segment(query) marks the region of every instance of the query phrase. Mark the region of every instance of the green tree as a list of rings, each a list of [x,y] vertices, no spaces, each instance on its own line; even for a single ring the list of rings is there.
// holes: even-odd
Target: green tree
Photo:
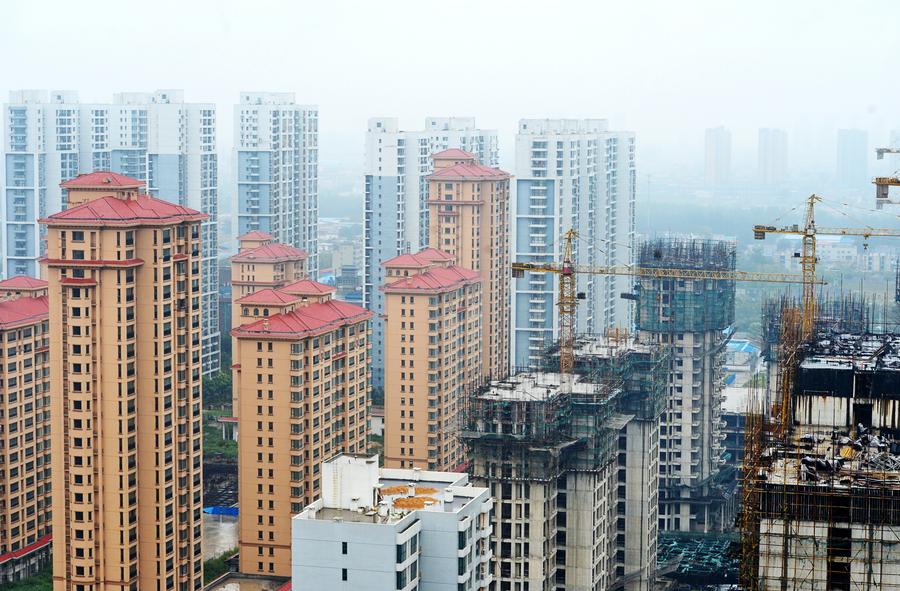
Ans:
[[[230,370],[224,370],[203,379],[203,396],[205,404],[209,405],[218,404],[227,404],[231,402],[232,398],[232,375]]]

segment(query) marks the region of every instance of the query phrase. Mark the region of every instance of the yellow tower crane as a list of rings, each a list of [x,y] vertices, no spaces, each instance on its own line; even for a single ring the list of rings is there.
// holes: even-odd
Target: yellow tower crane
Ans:
[[[868,228],[818,227],[815,222],[815,204],[822,201],[821,197],[814,194],[807,199],[805,222],[802,226],[796,224],[780,227],[761,225],[754,225],[753,230],[755,239],[762,240],[769,234],[797,235],[802,237],[801,251],[799,255],[803,281],[803,290],[801,302],[800,317],[801,326],[800,335],[801,341],[809,338],[813,332],[816,313],[815,285],[819,283],[816,277],[816,235],[859,236],[865,239],[872,237],[900,237],[900,229]]]
[[[900,201],[894,201],[889,198],[890,187],[895,186],[900,186],[900,177],[896,171],[892,176],[885,176],[875,177],[872,182],[876,187],[876,208],[880,209],[886,204],[898,204]],[[877,160],[883,160],[885,154],[900,154],[900,148],[876,148]]]
[[[545,263],[513,262],[512,267],[513,278],[523,277],[525,272],[550,273],[558,275],[559,281],[558,311],[559,315],[560,373],[566,375],[571,374],[574,366],[574,348],[576,325],[576,309],[578,297],[576,289],[576,276],[580,274],[611,275],[623,275],[649,278],[672,279],[749,281],[777,283],[804,283],[804,277],[793,274],[767,273],[757,273],[737,271],[724,271],[656,268],[633,266],[602,266],[580,265],[574,261],[574,242],[577,237],[577,232],[571,228],[565,235],[565,243],[563,251],[563,261],[559,263]]]

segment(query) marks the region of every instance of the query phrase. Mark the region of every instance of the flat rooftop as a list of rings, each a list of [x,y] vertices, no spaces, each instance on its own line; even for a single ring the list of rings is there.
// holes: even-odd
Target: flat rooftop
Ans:
[[[807,355],[799,367],[806,369],[851,369],[869,371],[879,370],[900,371],[900,334],[857,334],[843,333],[819,339],[807,346]]]
[[[377,467],[377,456],[369,457],[345,454],[323,464],[323,481],[334,484],[323,491],[322,498],[307,506],[298,517],[302,519],[384,524],[396,523],[415,511],[454,513],[458,512],[482,494],[487,493],[488,489],[468,485],[468,475],[464,473],[431,471],[418,469],[393,469]]]
[[[478,398],[490,400],[531,401],[547,401],[551,400],[561,393],[561,385],[565,379],[571,384],[570,392],[576,394],[592,395],[600,393],[602,388],[601,384],[582,381],[579,376],[567,376],[554,372],[524,372],[509,377],[504,380],[494,381],[484,390],[478,394]]]
[[[891,452],[897,445],[887,436],[882,436],[874,429],[862,435],[855,432],[848,434],[835,434],[832,426],[814,427],[800,427],[792,439],[793,449],[786,451],[778,450],[772,465],[764,469],[767,484],[801,484],[809,486],[820,486],[827,492],[843,490],[848,491],[854,488],[890,488],[900,490],[900,456]],[[765,453],[774,453],[774,449],[770,448]]]
[[[574,345],[574,353],[576,357],[596,357],[606,359],[614,358],[625,352],[634,352],[650,354],[654,351],[654,347],[651,343],[640,342],[636,338],[625,336],[593,336],[577,338]]]

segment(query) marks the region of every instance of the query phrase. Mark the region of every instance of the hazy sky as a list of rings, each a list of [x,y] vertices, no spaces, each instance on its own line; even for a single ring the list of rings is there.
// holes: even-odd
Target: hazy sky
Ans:
[[[900,12],[896,2],[778,1],[572,2],[429,1],[308,2],[154,0],[149,2],[14,0],[4,2],[0,24],[0,92],[4,101],[12,88],[78,89],[82,100],[110,100],[113,91],[184,88],[187,100],[218,102],[222,149],[230,145],[232,106],[241,90],[294,91],[299,101],[320,105],[321,160],[361,166],[365,123],[369,116],[399,116],[404,128],[420,127],[426,115],[474,115],[481,126],[500,129],[504,162],[509,162],[516,123],[520,117],[607,117],[614,128],[636,130],[643,164],[667,168],[698,164],[704,128],[722,124],[734,130],[736,168],[755,166],[756,129],[761,126],[784,127],[791,133],[793,164],[832,156],[834,127],[870,128],[873,144],[885,141],[888,130],[900,127]]]

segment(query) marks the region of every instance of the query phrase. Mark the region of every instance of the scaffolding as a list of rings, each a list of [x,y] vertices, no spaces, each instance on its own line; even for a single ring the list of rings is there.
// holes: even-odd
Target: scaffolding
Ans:
[[[858,297],[840,296],[817,306],[812,339],[799,341],[799,315],[795,300],[781,298],[777,304],[769,301],[763,310],[777,311],[779,328],[777,341],[770,326],[768,340],[774,340],[772,359],[777,359],[776,399],[769,418],[758,396],[752,396],[747,413],[741,523],[741,583],[743,589],[822,589],[849,590],[900,589],[900,419],[900,335],[845,330],[871,326],[878,308]]]
[[[603,380],[591,381],[581,380],[564,389],[562,383],[573,378],[563,374],[521,369],[505,380],[491,382],[466,398],[463,409],[460,436],[470,449],[469,457],[494,457],[500,462],[500,473],[472,475],[507,480],[528,480],[551,481],[567,471],[599,471],[614,460],[615,431],[610,420],[616,411],[621,390],[618,383]]]
[[[654,332],[701,332],[713,330],[724,330],[734,323],[735,284],[733,280],[702,280],[641,278],[637,286],[637,307],[636,322],[638,330]],[[638,255],[638,265],[643,268],[659,268],[716,271],[734,271],[736,256],[735,244],[731,242],[688,238],[660,238],[641,243]]]

